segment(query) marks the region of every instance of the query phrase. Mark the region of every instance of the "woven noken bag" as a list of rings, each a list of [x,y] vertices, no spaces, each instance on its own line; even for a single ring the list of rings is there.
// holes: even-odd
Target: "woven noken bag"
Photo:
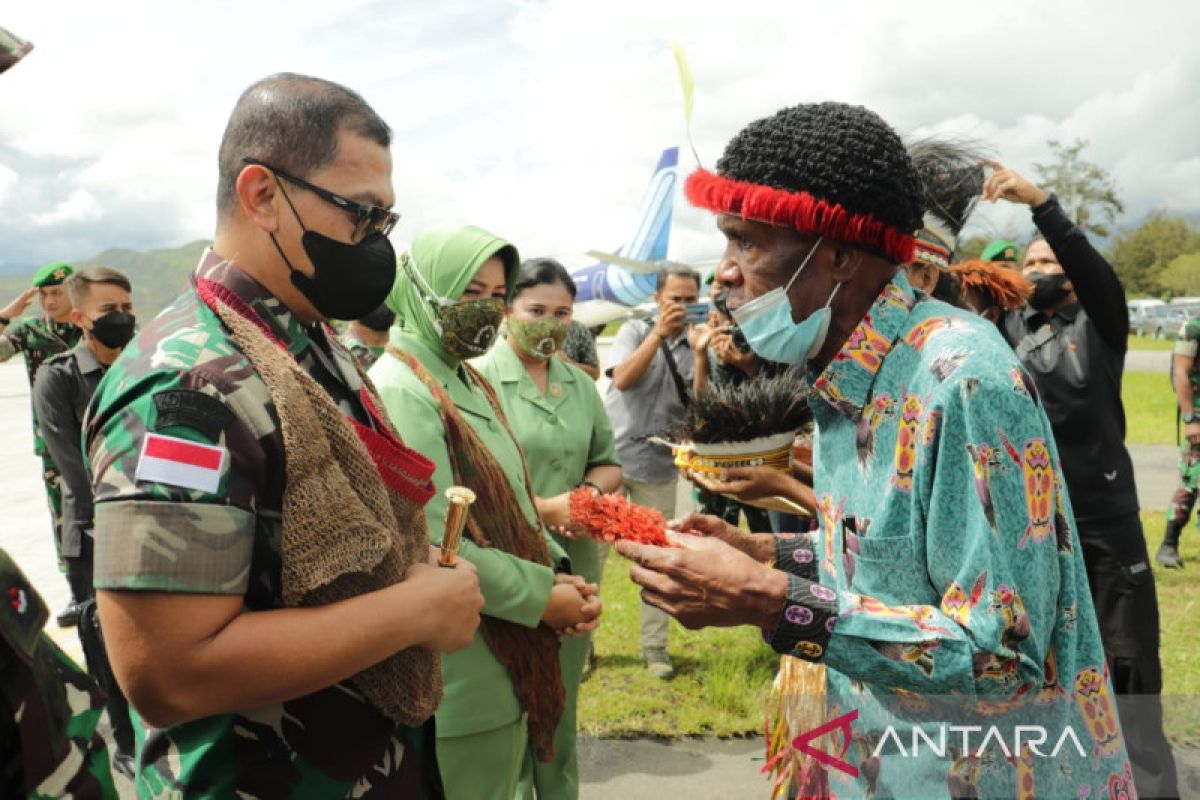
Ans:
[[[234,342],[264,381],[280,421],[286,463],[281,550],[283,601],[287,607],[312,607],[325,605],[383,589],[402,581],[409,566],[428,560],[429,542],[422,505],[388,488],[362,439],[325,391],[281,345],[264,332],[247,309],[239,312],[240,301],[217,285],[205,282],[198,287],[202,298],[230,330]],[[439,654],[421,647],[410,647],[353,676],[350,680],[377,710],[397,723],[419,726],[432,716],[443,695]],[[359,370],[364,383],[364,400],[379,410],[383,406],[368,378]],[[397,442],[399,437],[380,413],[372,415]],[[419,495],[428,488],[410,477]]]

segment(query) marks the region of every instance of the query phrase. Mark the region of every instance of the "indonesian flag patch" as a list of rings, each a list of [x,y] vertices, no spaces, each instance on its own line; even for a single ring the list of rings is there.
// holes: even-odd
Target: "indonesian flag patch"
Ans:
[[[135,475],[136,480],[170,485],[212,494],[218,491],[220,480],[228,455],[227,448],[201,444],[180,438],[151,433],[145,436]]]

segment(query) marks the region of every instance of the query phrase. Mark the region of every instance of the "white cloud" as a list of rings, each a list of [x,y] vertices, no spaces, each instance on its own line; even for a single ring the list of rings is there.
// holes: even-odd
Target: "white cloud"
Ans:
[[[258,77],[283,69],[319,74],[359,89],[396,129],[394,183],[403,220],[398,241],[438,221],[472,221],[512,238],[526,254],[553,254],[575,263],[589,247],[611,247],[627,234],[657,153],[684,139],[679,87],[667,42],[679,39],[687,49],[696,78],[694,133],[701,156],[711,167],[728,138],[749,121],[790,103],[826,99],[861,102],[877,110],[904,134],[961,131],[990,142],[1005,161],[1026,172],[1046,156],[1046,139],[1089,139],[1088,157],[1113,172],[1134,219],[1153,207],[1200,213],[1200,162],[1193,143],[1200,124],[1200,60],[1191,55],[1200,6],[1178,0],[1120,4],[1018,0],[990,5],[949,2],[818,4],[777,1],[739,3],[629,0],[404,4],[367,0],[330,4],[324,0],[179,2],[65,0],[6,9],[0,23],[36,43],[35,52],[0,81],[0,229],[5,261],[31,262],[88,256],[108,246],[158,247],[211,235],[217,145],[226,118],[242,88]],[[719,246],[709,217],[678,201],[673,255],[695,259],[712,255]],[[1022,231],[1028,224],[1023,210],[1003,206],[982,213],[973,227],[998,234]],[[681,156],[685,172],[693,166],[685,146]]]
[[[36,212],[29,215],[30,221],[37,226],[48,227],[58,225],[65,225],[84,224],[96,221],[103,217],[103,211],[95,197],[88,190],[80,188],[74,191],[66,198],[49,211],[44,213]]]

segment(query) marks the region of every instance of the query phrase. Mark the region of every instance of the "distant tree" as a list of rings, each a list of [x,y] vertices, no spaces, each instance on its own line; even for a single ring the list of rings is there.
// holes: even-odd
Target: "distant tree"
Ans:
[[[1082,158],[1081,154],[1088,143],[1082,138],[1071,144],[1063,144],[1053,139],[1047,142],[1054,159],[1052,163],[1034,165],[1040,187],[1055,192],[1064,210],[1083,230],[1105,237],[1109,235],[1118,215],[1124,212],[1124,205],[1117,196],[1115,182],[1103,168]]]
[[[1161,274],[1161,283],[1175,295],[1192,296],[1200,295],[1200,251],[1180,255],[1171,260]]]
[[[1183,274],[1176,274],[1168,284],[1165,272],[1170,264],[1181,255],[1200,251],[1200,228],[1181,217],[1170,216],[1164,210],[1156,210],[1139,226],[1121,231],[1112,242],[1110,260],[1129,293],[1160,296],[1166,293],[1177,294],[1192,294],[1191,290],[1180,289]]]
[[[959,242],[955,249],[955,260],[962,261],[978,259],[983,249],[992,240],[991,237],[980,234],[975,234]]]

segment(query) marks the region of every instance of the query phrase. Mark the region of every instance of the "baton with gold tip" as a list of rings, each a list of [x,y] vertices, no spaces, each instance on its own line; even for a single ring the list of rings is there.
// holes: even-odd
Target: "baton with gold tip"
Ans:
[[[457,553],[465,526],[470,506],[476,501],[476,495],[471,489],[461,486],[451,486],[444,492],[448,502],[439,566],[453,568],[457,561]]]

